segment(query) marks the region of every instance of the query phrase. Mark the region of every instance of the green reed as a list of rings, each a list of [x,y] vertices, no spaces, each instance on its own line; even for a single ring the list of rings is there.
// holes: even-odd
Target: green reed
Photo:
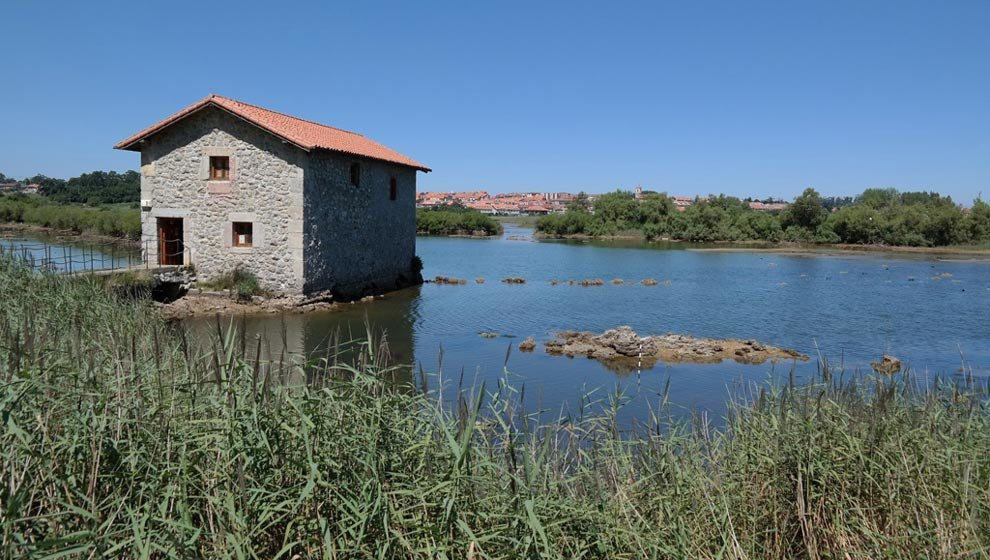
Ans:
[[[244,337],[234,323],[218,320],[212,336],[195,335],[161,320],[147,301],[116,298],[99,281],[33,275],[7,261],[0,264],[0,558],[33,558],[961,558],[986,557],[990,548],[990,424],[984,396],[965,383],[921,388],[909,381],[823,378],[814,383],[777,385],[732,405],[723,427],[671,418],[661,398],[652,417],[635,429],[622,432],[615,419],[624,397],[616,393],[601,400],[601,414],[587,401],[573,414],[545,422],[522,411],[521,396],[510,383],[447,395],[411,387],[427,384],[424,373],[389,364],[386,342],[369,330],[362,342],[333,341],[325,355],[311,358],[304,368],[288,359],[271,359],[264,341]]]

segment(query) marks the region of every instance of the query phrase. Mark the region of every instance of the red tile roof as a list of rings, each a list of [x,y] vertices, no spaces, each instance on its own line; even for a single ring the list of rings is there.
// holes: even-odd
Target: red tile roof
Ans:
[[[360,134],[294,117],[221,96],[213,94],[128,138],[115,145],[116,149],[139,151],[138,142],[191,114],[207,106],[215,106],[246,120],[275,135],[307,151],[321,149],[357,155],[416,168],[426,172],[431,171],[426,166]]]

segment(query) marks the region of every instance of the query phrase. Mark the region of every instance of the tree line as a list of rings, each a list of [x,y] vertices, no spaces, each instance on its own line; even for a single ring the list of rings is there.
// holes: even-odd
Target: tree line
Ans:
[[[94,205],[101,204],[138,204],[140,196],[140,174],[132,170],[121,173],[114,171],[95,171],[67,179],[54,178],[39,174],[19,181],[0,173],[0,182],[16,182],[24,185],[37,183],[40,187],[39,192],[53,201],[63,203],[77,203]]]
[[[895,189],[868,189],[856,198],[824,198],[814,189],[808,188],[785,210],[773,212],[755,211],[738,198],[722,194],[697,200],[682,211],[678,211],[672,199],[664,193],[646,193],[638,200],[628,191],[617,191],[599,196],[592,207],[586,196],[579,195],[564,213],[544,216],[537,223],[537,231],[552,236],[583,235],[595,237],[636,234],[651,240],[665,238],[700,242],[747,241],[873,244],[916,246],[935,246],[990,242],[990,205],[978,198],[970,209],[965,209],[948,197],[932,192],[900,192]]]

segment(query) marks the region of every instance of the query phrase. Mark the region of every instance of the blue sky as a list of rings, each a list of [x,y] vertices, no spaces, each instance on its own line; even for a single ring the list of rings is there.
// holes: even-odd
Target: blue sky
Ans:
[[[95,169],[136,169],[137,154],[112,150],[113,143],[212,92],[366,134],[432,167],[435,172],[420,176],[420,190],[561,190],[598,192],[641,185],[677,194],[719,193],[791,198],[810,185],[827,194],[850,195],[872,186],[938,190],[968,204],[980,191],[990,197],[990,1],[908,1],[652,2],[647,3],[453,2],[350,3],[98,2],[49,3],[7,0],[0,5],[4,44],[0,52],[0,172],[20,177],[40,173],[64,177]]]

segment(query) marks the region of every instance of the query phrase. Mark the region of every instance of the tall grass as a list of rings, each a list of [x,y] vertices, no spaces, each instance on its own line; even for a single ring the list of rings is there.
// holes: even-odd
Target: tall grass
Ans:
[[[576,413],[546,425],[521,412],[517,395],[507,383],[460,397],[454,407],[438,407],[441,396],[394,382],[410,371],[387,364],[387,346],[382,340],[339,345],[309,363],[309,384],[283,383],[294,372],[288,360],[267,360],[264,344],[219,321],[213,338],[191,336],[159,319],[148,303],[114,298],[98,282],[32,275],[8,262],[0,262],[0,552],[3,558],[756,558],[986,558],[990,544],[990,422],[982,396],[951,385],[919,391],[909,383],[824,380],[812,384],[778,386],[733,406],[723,428],[669,419],[662,408],[640,428],[624,434],[614,419],[622,398],[615,396],[604,414]]]

